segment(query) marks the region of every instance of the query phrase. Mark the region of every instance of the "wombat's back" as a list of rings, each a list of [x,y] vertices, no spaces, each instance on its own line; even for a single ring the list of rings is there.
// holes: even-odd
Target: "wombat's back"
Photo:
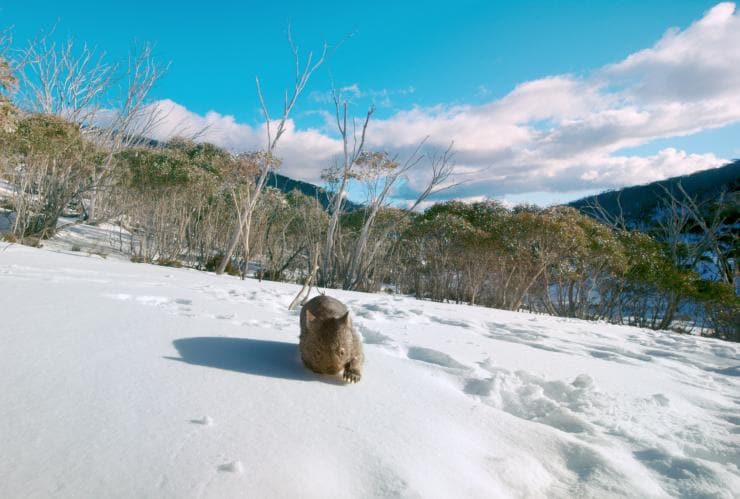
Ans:
[[[333,318],[339,318],[345,315],[348,310],[346,306],[338,300],[325,295],[319,295],[307,302],[303,307],[301,311],[301,325],[303,330],[303,325],[306,319],[306,312],[309,312],[320,321]]]

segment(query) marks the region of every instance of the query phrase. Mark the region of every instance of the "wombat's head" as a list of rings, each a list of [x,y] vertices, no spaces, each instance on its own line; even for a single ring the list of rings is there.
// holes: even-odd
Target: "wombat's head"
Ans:
[[[352,325],[348,310],[342,317],[335,318],[320,318],[311,313],[309,310],[306,310],[306,325],[307,329],[313,332],[323,334],[334,334],[341,336],[352,334]]]

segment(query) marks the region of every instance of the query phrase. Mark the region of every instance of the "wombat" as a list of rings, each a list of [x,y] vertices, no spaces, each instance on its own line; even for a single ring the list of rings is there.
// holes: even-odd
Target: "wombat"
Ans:
[[[355,383],[360,380],[364,358],[361,340],[358,334],[353,328],[347,307],[338,300],[321,294],[307,302],[302,308],[300,316],[300,336],[299,347],[303,363],[314,372],[322,374],[336,374],[343,370],[343,378],[345,382]]]

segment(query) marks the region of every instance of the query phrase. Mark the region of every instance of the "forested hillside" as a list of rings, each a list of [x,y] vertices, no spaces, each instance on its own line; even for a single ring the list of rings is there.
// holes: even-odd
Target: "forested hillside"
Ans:
[[[594,206],[598,205],[614,217],[623,216],[626,222],[633,225],[648,224],[670,195],[678,196],[682,195],[681,189],[696,202],[700,204],[716,201],[723,195],[737,204],[737,196],[740,191],[740,160],[736,160],[726,165],[718,168],[698,172],[688,175],[676,177],[644,185],[626,187],[622,189],[606,192],[574,201],[567,204],[587,214],[593,213]],[[737,223],[737,213],[730,223]]]

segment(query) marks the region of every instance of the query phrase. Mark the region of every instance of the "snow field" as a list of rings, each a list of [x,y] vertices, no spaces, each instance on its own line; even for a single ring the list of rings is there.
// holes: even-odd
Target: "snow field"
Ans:
[[[58,252],[1,244],[0,251],[0,361],[5,375],[0,378],[0,483],[1,497],[640,497],[736,497],[740,489],[738,347],[715,340],[597,323],[414,300],[406,297],[327,291],[347,304],[365,344],[366,364],[361,383],[345,386],[338,377],[317,376],[303,368],[297,355],[298,312],[286,310],[299,287],[133,263],[76,252]]]

